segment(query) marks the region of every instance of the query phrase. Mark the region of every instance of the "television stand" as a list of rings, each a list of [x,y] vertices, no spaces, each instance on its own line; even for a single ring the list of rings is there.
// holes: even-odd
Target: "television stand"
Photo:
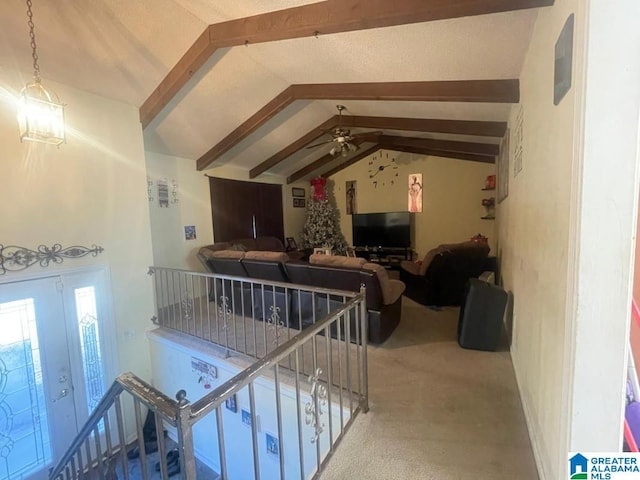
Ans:
[[[402,260],[412,260],[412,251],[410,247],[355,247],[354,249],[357,257],[363,258],[372,263],[376,263],[388,269],[399,269]]]

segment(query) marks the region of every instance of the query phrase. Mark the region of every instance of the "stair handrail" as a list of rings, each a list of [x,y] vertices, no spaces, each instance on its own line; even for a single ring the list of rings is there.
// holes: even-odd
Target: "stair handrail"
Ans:
[[[102,398],[74,439],[68,449],[49,474],[49,478],[53,479],[60,475],[71,459],[98,425],[105,415],[114,404],[117,397],[122,393],[126,391],[159,414],[175,428],[179,403],[169,397],[130,372],[126,372],[117,377]]]
[[[346,303],[312,326],[306,328],[272,351],[206,395],[191,404],[189,420],[192,425],[210,413],[232,395],[248,384],[252,380],[262,375],[267,368],[276,364],[293,352],[298,346],[325,329],[331,322],[347,313],[357,304],[364,304],[365,298],[364,287],[360,292]],[[363,332],[363,340],[365,347],[364,354],[366,358],[366,332]]]

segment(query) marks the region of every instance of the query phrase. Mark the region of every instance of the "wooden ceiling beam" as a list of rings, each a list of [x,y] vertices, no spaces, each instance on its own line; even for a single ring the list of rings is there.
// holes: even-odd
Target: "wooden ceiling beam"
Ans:
[[[519,103],[519,79],[499,79],[497,80],[473,80],[439,81],[343,83],[305,84],[293,85],[296,99],[315,100],[350,100],[354,101],[367,100],[464,102],[503,103]]]
[[[390,117],[372,116],[343,116],[343,125],[351,127],[371,128],[381,130],[394,130],[426,132],[495,137],[503,137],[506,132],[507,122],[491,121],[472,121],[456,120]]]
[[[382,144],[378,147],[394,151],[434,156],[479,162],[482,163],[488,163],[492,164],[495,163],[495,157],[493,156],[473,154],[472,153],[452,152],[444,151],[435,149],[423,148],[407,145]]]
[[[342,115],[342,126],[346,128],[368,128],[439,133],[500,137],[506,133],[507,122],[489,121],[472,121],[432,119]],[[254,178],[274,167],[324,134],[326,130],[331,130],[337,126],[339,119],[337,115],[313,129],[271,157],[250,170],[250,178]]]
[[[213,55],[217,49],[210,41],[209,28],[206,28],[204,31],[170,71],[167,75],[144,102],[139,110],[140,121],[143,129],[149,125],[195,74],[208,60]]]
[[[344,162],[340,164],[328,171],[322,174],[322,177],[327,178],[352,165],[356,163],[366,157],[375,153],[383,147],[377,144],[372,146],[367,149],[360,151],[355,155]]]
[[[294,101],[298,99],[332,99],[418,101],[465,101],[517,103],[519,99],[519,81],[515,79],[505,80],[398,82],[323,84],[305,84],[291,85],[268,103],[197,160],[197,169],[202,170],[207,168],[224,153],[236,145]]]
[[[337,33],[479,15],[542,7],[553,5],[554,0],[396,0],[392,2],[385,0],[329,0],[320,2],[209,25],[193,45],[160,83],[140,108],[140,119],[144,129],[158,115],[218,48]]]
[[[319,125],[263,162],[250,170],[249,175],[252,179],[258,176],[281,162],[298,151],[305,147],[310,143],[327,133],[326,130],[331,130],[337,126],[339,121],[338,115],[334,115],[333,117]]]
[[[467,142],[448,141],[410,137],[379,135],[374,134],[370,137],[359,137],[356,142],[359,145],[365,142],[375,142],[375,147],[404,152],[460,159],[486,163],[495,163],[495,156],[499,152],[497,145]],[[308,175],[321,168],[336,157],[326,154],[317,160],[297,171],[287,178],[287,184],[292,183]],[[371,147],[362,151],[345,161],[337,171],[350,166],[373,152]],[[322,176],[329,176],[335,173],[333,168],[328,174]]]
[[[224,153],[230,149],[253,132],[294,101],[293,91],[291,85],[273,99],[223,139],[197,160],[197,170],[202,170],[206,168]]]
[[[494,156],[499,154],[499,144],[466,142],[434,139],[417,138],[413,137],[391,136],[381,135],[379,139],[381,144],[400,145],[442,151],[457,153],[466,153],[489,156]]]

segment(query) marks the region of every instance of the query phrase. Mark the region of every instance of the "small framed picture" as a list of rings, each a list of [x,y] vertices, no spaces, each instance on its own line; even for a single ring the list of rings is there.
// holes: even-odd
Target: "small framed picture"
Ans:
[[[288,237],[285,239],[287,244],[286,246],[286,250],[289,251],[297,250],[298,248],[295,240],[294,237]]]
[[[234,413],[237,413],[237,399],[236,394],[233,394],[232,396],[226,399],[225,404],[226,408]]]
[[[296,208],[304,208],[306,204],[305,199],[306,198],[295,198],[294,196],[293,201],[293,207]]]
[[[252,423],[252,417],[250,411],[243,409],[241,411],[242,421],[243,425],[250,427],[251,427]]]
[[[304,188],[302,188],[292,187],[292,196],[295,197],[299,197],[303,198],[306,196],[306,192]]]
[[[196,228],[193,224],[189,226],[184,226],[185,238],[185,240],[195,240],[196,238]]]
[[[323,255],[332,255],[332,250],[329,248],[314,248],[313,254]]]
[[[267,454],[274,456],[279,456],[279,446],[278,437],[270,433],[266,433],[266,446]]]

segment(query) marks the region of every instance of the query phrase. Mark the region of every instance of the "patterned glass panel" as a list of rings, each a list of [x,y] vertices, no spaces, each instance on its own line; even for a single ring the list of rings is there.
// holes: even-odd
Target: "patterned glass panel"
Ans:
[[[79,329],[83,367],[85,378],[87,401],[89,413],[91,413],[101,399],[105,391],[105,382],[101,356],[99,328],[97,314],[95,291],[94,287],[75,288],[76,312]]]
[[[20,479],[42,468],[51,462],[51,447],[47,421],[42,372],[33,299],[29,298],[0,304],[0,480]]]

